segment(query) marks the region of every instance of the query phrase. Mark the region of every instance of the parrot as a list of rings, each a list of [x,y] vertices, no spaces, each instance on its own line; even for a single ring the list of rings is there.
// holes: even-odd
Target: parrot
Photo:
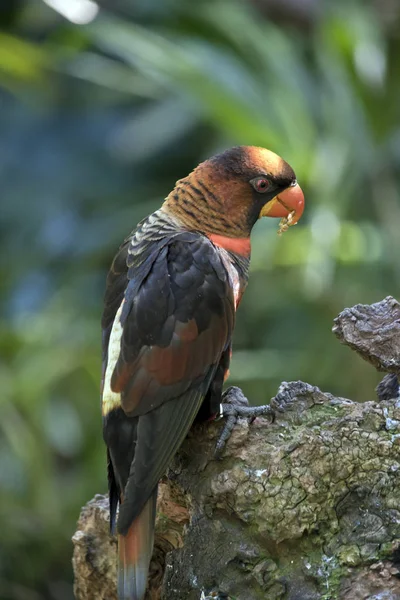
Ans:
[[[117,583],[119,600],[142,600],[145,596],[150,562],[153,549],[158,484],[195,421],[227,416],[227,424],[217,445],[220,451],[228,438],[238,417],[256,418],[270,407],[251,407],[239,388],[232,387],[223,392],[224,382],[228,375],[236,313],[248,281],[251,246],[250,234],[259,217],[289,218],[290,225],[297,223],[304,211],[304,196],[292,168],[278,155],[264,148],[251,146],[236,146],[218,154],[199,164],[188,176],[178,180],[160,208],[141,221],[120,246],[107,275],[102,322],[102,373],[101,392],[103,436],[107,449],[108,480],[111,534],[118,533],[118,554]]]

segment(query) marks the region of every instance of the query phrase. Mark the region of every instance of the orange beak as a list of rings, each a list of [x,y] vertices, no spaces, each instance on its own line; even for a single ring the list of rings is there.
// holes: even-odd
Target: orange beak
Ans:
[[[291,220],[291,224],[297,223],[303,214],[305,201],[304,199],[304,195],[299,185],[296,183],[295,185],[288,188],[264,205],[260,213],[260,217],[265,217],[263,216],[282,218],[283,217],[288,217],[294,210],[294,214]]]

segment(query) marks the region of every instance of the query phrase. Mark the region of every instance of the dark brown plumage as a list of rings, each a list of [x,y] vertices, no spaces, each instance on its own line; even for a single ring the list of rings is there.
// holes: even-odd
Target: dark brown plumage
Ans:
[[[115,526],[116,506],[120,503],[118,522],[119,542],[119,600],[141,600],[145,593],[148,568],[152,550],[157,484],[197,416],[208,418],[219,413],[224,379],[228,372],[236,310],[247,283],[250,254],[250,232],[259,215],[284,216],[296,210],[296,221],[302,215],[304,200],[293,171],[281,158],[264,149],[239,146],[202,163],[187,177],[179,181],[160,209],[141,222],[120,248],[108,274],[103,317],[103,369],[102,396],[104,435],[108,450],[108,466],[112,530]]]

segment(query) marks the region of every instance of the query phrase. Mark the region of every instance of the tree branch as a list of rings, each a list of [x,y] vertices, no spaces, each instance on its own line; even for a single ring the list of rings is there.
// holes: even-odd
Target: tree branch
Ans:
[[[214,460],[213,453],[222,423],[209,423],[193,428],[161,485],[155,551],[151,569],[149,599],[198,600],[204,598],[315,600],[339,598],[343,600],[362,599],[384,593],[385,600],[400,598],[400,432],[400,407],[397,376],[400,364],[400,305],[391,297],[380,303],[346,309],[335,321],[334,333],[378,368],[392,372],[378,402],[357,403],[333,396],[303,382],[283,383],[270,403],[276,414],[273,422],[260,418],[250,425],[244,420],[240,420],[220,460]],[[108,505],[105,496],[96,496],[82,511],[74,541],[75,594],[78,600],[116,599],[116,541],[110,538]]]

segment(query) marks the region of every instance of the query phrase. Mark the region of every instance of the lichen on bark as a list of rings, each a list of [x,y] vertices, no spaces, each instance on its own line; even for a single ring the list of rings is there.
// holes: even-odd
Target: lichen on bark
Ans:
[[[399,560],[400,552],[400,401],[389,394],[374,402],[356,403],[344,398],[337,398],[303,382],[282,383],[271,403],[276,415],[273,421],[259,418],[250,425],[240,419],[220,461],[215,459],[213,451],[221,426],[219,422],[204,424],[193,428],[178,454],[161,486],[155,551],[150,580],[149,599],[197,600],[208,597],[233,598],[237,600],[279,599],[286,600],[355,600],[373,597],[391,600],[400,598]],[[79,600],[115,599],[115,542],[108,535],[108,509],[102,496],[94,500],[83,510],[74,541],[75,594]],[[397,305],[392,298],[373,307],[367,319],[362,317],[363,354],[366,359],[365,330],[375,328],[380,331],[380,344],[371,344],[374,365],[395,370],[384,341],[388,340],[395,358],[400,346],[396,318],[390,319],[391,310],[396,317]],[[358,306],[350,315],[352,346],[357,344],[357,314],[362,314]],[[397,335],[387,331],[383,337],[376,320],[380,315],[388,328],[393,322]],[[343,331],[346,314],[340,323]]]

